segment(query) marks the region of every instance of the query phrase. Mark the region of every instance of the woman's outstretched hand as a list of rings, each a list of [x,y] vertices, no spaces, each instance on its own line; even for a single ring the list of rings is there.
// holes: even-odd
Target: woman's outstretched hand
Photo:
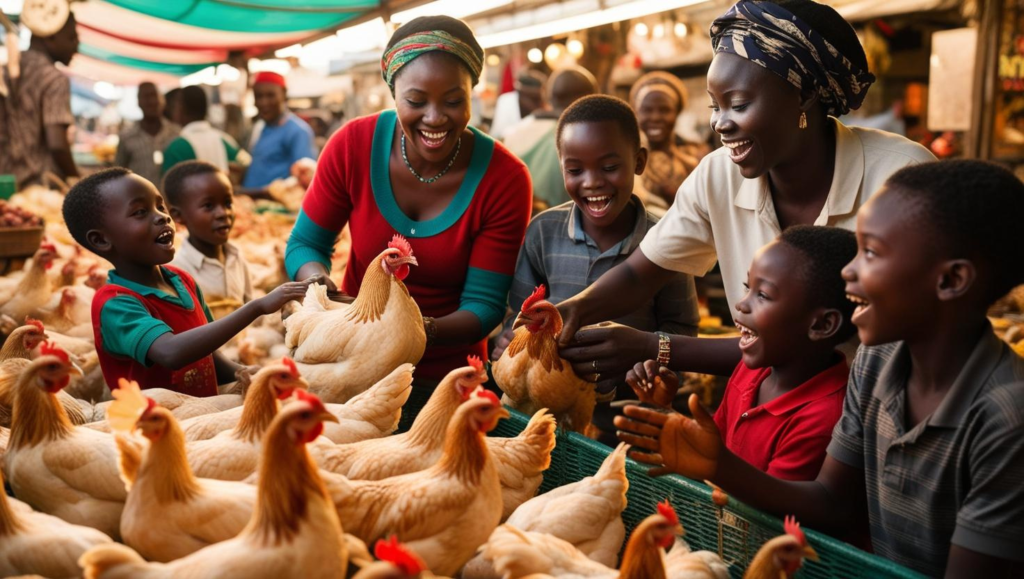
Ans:
[[[598,374],[605,376],[617,376],[622,377],[632,368],[636,361],[650,358],[657,350],[657,335],[612,322],[605,322],[594,326],[588,326],[576,332],[569,346],[560,348],[560,355],[571,363],[575,372],[579,376]]]
[[[674,412],[665,412],[633,405],[624,407],[624,416],[615,417],[614,421],[619,439],[639,450],[631,450],[629,454],[634,460],[650,465],[649,474],[653,476],[675,473],[697,480],[715,480],[723,447],[720,433],[712,417],[698,401],[694,393],[688,400],[693,419]]]
[[[671,409],[671,405],[679,389],[679,375],[664,366],[659,367],[654,359],[636,364],[627,374],[625,379],[634,392],[643,403],[665,409]]]

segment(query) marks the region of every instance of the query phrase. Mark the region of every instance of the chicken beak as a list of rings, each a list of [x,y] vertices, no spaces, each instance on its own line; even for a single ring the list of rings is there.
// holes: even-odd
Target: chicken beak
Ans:
[[[400,264],[404,264],[409,265],[418,266],[418,259],[414,256],[408,256],[406,257],[402,257],[399,261]]]
[[[75,363],[71,361],[68,371],[69,375],[75,375],[80,377],[84,375],[83,370]]]
[[[331,413],[325,410],[319,416],[323,422],[328,422],[339,423],[339,419]]]
[[[805,560],[806,559],[815,562],[819,562],[819,557],[816,551],[810,545],[806,545],[803,550]]]
[[[512,328],[514,330],[522,326],[533,323],[533,320],[527,315],[521,312],[520,312],[514,321]]]
[[[501,406],[496,416],[500,419],[507,419],[511,416],[509,411],[503,406]]]

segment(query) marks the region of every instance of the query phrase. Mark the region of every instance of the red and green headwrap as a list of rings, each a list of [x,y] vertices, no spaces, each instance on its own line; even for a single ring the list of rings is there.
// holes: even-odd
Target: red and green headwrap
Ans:
[[[402,67],[423,54],[435,51],[442,51],[454,55],[464,62],[471,72],[474,84],[479,80],[483,64],[482,57],[468,44],[448,32],[441,30],[417,32],[399,41],[384,54],[381,63],[383,79],[393,91],[394,87],[394,79],[397,73]]]

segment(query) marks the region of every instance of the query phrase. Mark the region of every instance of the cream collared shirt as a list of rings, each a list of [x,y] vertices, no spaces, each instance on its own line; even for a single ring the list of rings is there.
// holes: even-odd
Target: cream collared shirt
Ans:
[[[776,238],[781,232],[766,176],[756,179],[745,179],[730,158],[725,147],[706,156],[681,185],[673,204],[655,227],[649,231],[640,246],[645,256],[660,267],[701,277],[719,261],[728,302],[731,309],[742,299],[748,269],[757,250]],[[825,204],[814,224],[855,230],[857,211],[891,174],[906,166],[935,160],[934,156],[924,147],[901,136],[877,130],[845,126],[833,118],[836,131],[836,160],[833,181]]]
[[[223,263],[205,256],[186,239],[171,264],[189,273],[200,287],[207,303],[225,300],[236,300],[242,304],[252,300],[252,289],[251,280],[247,264],[237,248],[231,242],[224,245],[225,262]]]

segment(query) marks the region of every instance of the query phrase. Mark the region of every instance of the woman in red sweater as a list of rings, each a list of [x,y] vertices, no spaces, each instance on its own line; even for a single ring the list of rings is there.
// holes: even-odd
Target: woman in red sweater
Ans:
[[[467,354],[486,357],[486,335],[501,322],[519,249],[524,237],[532,204],[532,186],[526,166],[492,138],[469,126],[471,89],[479,80],[484,54],[468,26],[458,19],[438,16],[417,18],[399,28],[392,37],[382,59],[382,74],[395,96],[396,108],[348,122],[326,145],[286,249],[286,269],[297,281],[320,275],[329,285],[330,254],[344,225],[349,224],[353,243],[341,290],[350,295],[357,295],[365,270],[396,233],[407,237],[420,264],[404,281],[423,313],[428,342],[426,354],[417,368],[417,377],[438,380],[452,369],[464,365]]]

